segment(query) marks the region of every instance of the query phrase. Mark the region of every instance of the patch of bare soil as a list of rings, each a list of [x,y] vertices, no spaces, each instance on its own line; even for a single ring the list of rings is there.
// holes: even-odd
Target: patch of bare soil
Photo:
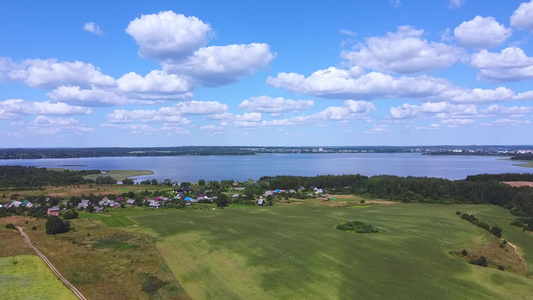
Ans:
[[[526,186],[533,187],[533,182],[527,181],[504,181],[503,183],[507,184],[514,187],[519,187]]]

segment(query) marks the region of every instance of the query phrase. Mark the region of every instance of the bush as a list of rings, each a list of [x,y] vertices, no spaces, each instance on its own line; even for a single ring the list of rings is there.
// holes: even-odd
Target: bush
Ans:
[[[476,265],[484,267],[487,267],[488,265],[488,261],[486,257],[482,256],[476,259],[472,259],[470,260],[470,264]]]
[[[517,227],[523,227],[524,225],[524,223],[518,220],[516,220],[512,222],[509,224]]]
[[[32,230],[37,230],[37,227],[36,226],[32,226]]]
[[[364,222],[358,221],[354,221],[352,222],[342,222],[337,225],[336,228],[337,229],[341,230],[354,231],[357,233],[373,233],[378,232],[378,229],[369,224],[365,224]]]
[[[55,216],[49,216],[45,226],[46,230],[46,234],[52,235],[57,234],[64,233],[69,231],[69,224],[62,221],[59,217]]]
[[[468,254],[467,250],[465,249],[464,248],[461,252],[461,253],[463,256],[467,256]]]
[[[9,223],[5,225],[5,228],[8,229],[15,229],[16,228],[14,224],[10,223]]]
[[[363,204],[367,202],[365,200],[361,200],[360,203]]]
[[[68,210],[70,211],[65,212],[64,217],[64,219],[68,220],[70,219],[74,219],[78,218],[78,214],[77,212],[73,210]]]
[[[491,234],[492,234],[498,238],[501,238],[502,229],[498,226],[497,225],[493,226],[490,230]]]
[[[461,215],[461,211],[456,211],[456,215]]]
[[[498,270],[504,271],[504,269],[505,269],[503,265],[499,265],[498,268]]]

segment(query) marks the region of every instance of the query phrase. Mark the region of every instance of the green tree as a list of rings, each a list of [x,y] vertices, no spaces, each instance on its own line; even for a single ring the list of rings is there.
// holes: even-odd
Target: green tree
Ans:
[[[218,207],[223,207],[228,205],[229,203],[229,201],[227,195],[221,193],[219,194],[218,194],[217,198],[214,202],[216,203]]]
[[[151,185],[158,185],[158,181],[156,179],[152,179],[151,181]]]
[[[57,234],[64,233],[69,231],[69,228],[68,223],[63,222],[59,217],[55,216],[49,216],[45,226],[46,232],[46,234],[52,235]]]
[[[95,182],[98,184],[115,184],[118,182],[113,177],[109,176],[98,176]]]
[[[200,186],[204,186],[206,184],[205,180],[201,179],[199,180],[198,181],[198,185]]]
[[[497,237],[500,238],[501,238],[502,230],[499,226],[496,225],[494,226],[490,229],[491,234],[492,234]]]
[[[78,213],[76,211],[72,210],[69,210],[65,212],[64,216],[63,216],[65,220],[71,219],[75,219],[78,218]]]

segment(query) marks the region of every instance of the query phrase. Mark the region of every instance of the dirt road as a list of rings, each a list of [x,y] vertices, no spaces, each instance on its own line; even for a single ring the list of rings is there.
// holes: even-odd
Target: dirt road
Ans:
[[[83,300],[87,300],[69,281],[59,273],[59,272],[47,258],[34,246],[32,244],[28,236],[23,230],[21,227],[17,226],[17,228],[21,234],[22,234],[25,239],[27,244],[35,251],[37,255],[43,259],[43,260],[54,273],[66,286],[70,288],[75,295],[80,299]]]

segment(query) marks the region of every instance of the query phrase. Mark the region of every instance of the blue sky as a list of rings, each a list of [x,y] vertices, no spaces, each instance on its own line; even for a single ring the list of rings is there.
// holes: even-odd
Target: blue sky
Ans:
[[[23,1],[3,3],[0,17],[0,147],[178,146],[191,145],[328,146],[357,145],[533,144],[533,1],[495,0],[378,0],[372,1]]]

